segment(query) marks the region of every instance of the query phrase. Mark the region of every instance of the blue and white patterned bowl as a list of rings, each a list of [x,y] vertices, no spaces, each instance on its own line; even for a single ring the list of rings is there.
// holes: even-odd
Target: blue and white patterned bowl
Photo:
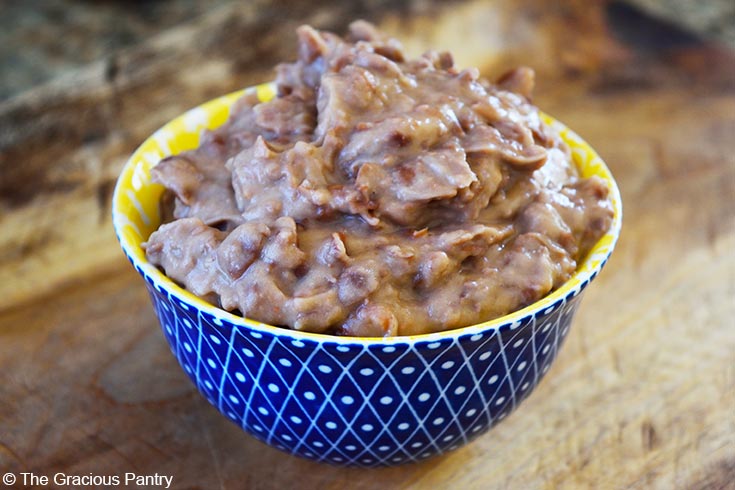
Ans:
[[[242,91],[215,100],[190,111],[163,127],[141,145],[125,166],[116,186],[113,202],[113,223],[124,253],[145,280],[163,332],[181,366],[207,400],[232,421],[259,440],[295,455],[341,465],[376,466],[416,461],[453,450],[479,436],[509,415],[533,390],[552,364],[565,338],[584,289],[603,267],[617,242],[622,216],[620,194],[608,169],[592,149],[570,130],[545,115],[545,121],[557,127],[572,150],[583,176],[597,175],[608,181],[615,212],[612,228],[597,244],[575,274],[563,287],[528,307],[499,319],[443,333],[384,339],[339,337],[293,331],[238,317],[209,304],[176,285],[146,260],[140,245],[161,222],[157,207],[163,188],[150,182],[150,168],[165,156],[198,146],[202,129],[220,126],[229,115],[229,108]],[[251,88],[264,100],[274,95],[270,84]]]

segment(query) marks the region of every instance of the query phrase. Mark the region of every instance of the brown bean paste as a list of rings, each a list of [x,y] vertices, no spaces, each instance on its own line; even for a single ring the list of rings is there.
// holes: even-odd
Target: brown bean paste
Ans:
[[[613,212],[603,180],[579,177],[568,148],[555,131],[543,123],[529,99],[534,82],[531,69],[516,68],[492,84],[479,77],[477,69],[457,70],[449,53],[429,52],[417,59],[406,59],[397,40],[385,38],[368,23],[353,22],[345,39],[305,26],[298,29],[298,61],[277,66],[277,97],[261,104],[252,94],[237,101],[226,125],[204,134],[200,148],[163,159],[152,171],[153,179],[169,189],[169,218],[144,244],[148,259],[189,291],[222,308],[265,323],[305,331],[355,336],[413,335],[458,328],[498,317],[535,302],[568,280],[580,260],[610,226]]]

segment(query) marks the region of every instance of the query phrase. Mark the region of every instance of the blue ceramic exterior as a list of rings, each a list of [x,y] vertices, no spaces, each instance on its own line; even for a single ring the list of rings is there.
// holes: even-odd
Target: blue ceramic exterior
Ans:
[[[420,341],[351,342],[348,338],[301,339],[290,331],[248,329],[197,309],[185,300],[157,285],[141,268],[163,332],[181,366],[207,400],[240,427],[263,442],[302,457],[342,465],[377,466],[416,461],[450,451],[474,439],[505,418],[532,392],[555,358],[565,338],[581,297],[581,288],[550,307],[512,323],[481,332]]]

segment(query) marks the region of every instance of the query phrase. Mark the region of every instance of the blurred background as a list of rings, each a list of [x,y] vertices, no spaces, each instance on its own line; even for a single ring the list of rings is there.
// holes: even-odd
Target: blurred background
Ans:
[[[655,488],[668,489],[731,488],[735,479],[735,228],[735,2],[731,0],[293,0],[119,0],[0,0],[0,395],[0,470],[119,475],[125,471],[174,475],[176,488],[340,489],[427,488]],[[304,22],[340,33],[356,18],[368,19],[401,41],[412,56],[431,48],[451,51],[459,67],[477,66],[490,80],[519,63],[537,70],[534,103],[575,130],[601,154],[620,184],[625,214],[620,242],[609,264],[587,294],[565,345],[548,376],[522,407],[488,435],[447,456],[422,463],[368,473],[319,465],[284,455],[244,435],[196,393],[167,349],[142,283],[120,252],[111,224],[110,199],[118,173],[133,150],[163,123],[206,100],[272,78],[274,64],[295,58],[295,28]]]
[[[579,131],[616,166],[616,160],[645,159],[684,144],[681,133],[716,143],[701,151],[719,159],[719,144],[730,137],[724,128],[713,129],[702,119],[676,124],[662,112],[707,111],[704,96],[732,93],[735,81],[735,2],[728,0],[689,1],[685,0],[512,0],[248,0],[135,0],[3,0],[0,24],[0,214],[19,218],[7,221],[21,230],[0,237],[0,273],[15,274],[12,287],[0,297],[0,306],[13,304],[30,293],[51,290],[69,274],[76,275],[120,257],[114,247],[101,245],[108,234],[108,205],[115,179],[127,155],[153,131],[178,114],[216,96],[272,78],[274,64],[295,58],[295,28],[304,22],[340,33],[353,19],[366,18],[402,41],[411,56],[432,48],[452,51],[459,67],[476,66],[490,79],[521,63],[537,72],[535,103]],[[80,207],[62,218],[71,228],[53,229],[56,220],[48,221],[44,206],[67,199]],[[45,268],[45,278],[27,270],[40,247],[55,266]],[[605,127],[605,119],[612,111],[631,124]],[[70,242],[91,251],[84,261],[74,256]],[[645,144],[618,145],[615,140],[620,137]],[[93,228],[82,206],[95,210]]]
[[[120,50],[140,43],[168,29],[194,22],[196,18],[229,4],[238,3],[231,0],[140,0],[133,1],[91,0],[4,0],[0,26],[0,100],[4,99],[93,61],[111,57]],[[735,2],[728,0],[634,0],[607,2],[594,1],[590,2],[546,2],[551,9],[570,15],[580,15],[571,11],[577,6],[583,10],[596,11],[601,3],[606,4],[606,14],[616,23],[647,23],[647,36],[661,46],[672,41],[666,36],[659,38],[662,23],[676,26],[686,33],[735,47]],[[337,24],[336,18],[348,16],[368,16],[375,20],[394,15],[395,9],[403,12],[403,19],[393,18],[393,29],[397,34],[406,22],[406,14],[426,14],[443,4],[462,3],[421,0],[396,1],[364,0],[348,2],[256,1],[240,2],[245,11],[260,10],[257,29],[264,29],[270,22],[287,21],[302,18],[310,9],[328,8],[333,10],[332,19],[324,18],[323,23]],[[531,19],[519,26],[527,31],[515,33],[509,40],[489,22],[485,35],[494,39],[498,49],[508,44],[522,49],[529,40]],[[498,9],[516,11],[521,14],[527,9],[527,15],[539,15],[543,2],[521,1],[511,2],[479,2],[493,5]],[[237,25],[217,34],[224,36],[241,36],[246,33],[237,30]],[[236,53],[226,53],[234,58]]]

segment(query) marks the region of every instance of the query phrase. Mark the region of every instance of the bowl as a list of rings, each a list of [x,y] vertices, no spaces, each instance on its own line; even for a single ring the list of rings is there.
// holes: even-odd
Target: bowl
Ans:
[[[272,326],[230,314],[182,289],[148,261],[140,245],[160,225],[159,202],[164,187],[150,181],[150,171],[163,157],[197,147],[202,131],[224,124],[233,103],[245,92],[239,91],[208,102],[171,121],[146,140],[135,152],[124,167],[115,188],[112,207],[114,227],[124,253],[144,279],[164,335],[181,366],[205,398],[223,414],[255,438],[288,453],[332,464],[371,467],[416,461],[456,449],[484,433],[504,419],[526,399],[548,371],[566,337],[583,292],[607,261],[619,236],[622,214],[620,195],[611,173],[596,153],[573,132],[544,114],[544,120],[559,130],[583,176],[598,175],[608,183],[615,214],[610,231],[600,239],[568,282],[546,297],[525,308],[492,321],[440,333],[390,338],[353,338],[301,332]],[[248,88],[264,101],[275,95],[272,84]]]

